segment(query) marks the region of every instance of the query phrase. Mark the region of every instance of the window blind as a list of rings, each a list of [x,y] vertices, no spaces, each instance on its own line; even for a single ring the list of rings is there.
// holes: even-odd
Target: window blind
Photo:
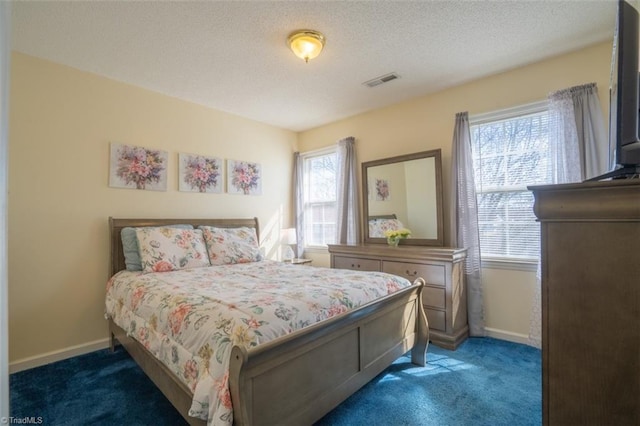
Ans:
[[[512,110],[505,114],[484,115],[481,120],[471,120],[470,125],[478,206],[480,241],[482,257],[505,258],[529,260],[539,257],[540,247],[540,230],[533,211],[534,198],[526,186],[551,183],[551,170],[549,150],[549,115],[546,109],[546,104],[539,104],[537,107],[522,109],[515,114]]]
[[[337,214],[337,183],[336,179],[337,167],[337,156],[335,151],[318,154],[303,157],[304,165],[303,170],[305,230],[305,242],[307,246],[324,246],[335,242]]]

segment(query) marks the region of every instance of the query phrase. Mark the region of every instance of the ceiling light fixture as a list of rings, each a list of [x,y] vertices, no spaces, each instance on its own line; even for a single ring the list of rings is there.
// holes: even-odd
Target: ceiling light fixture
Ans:
[[[324,47],[325,41],[324,35],[317,31],[313,30],[299,30],[290,34],[288,38],[288,44],[294,54],[308,63],[309,60],[318,56]]]

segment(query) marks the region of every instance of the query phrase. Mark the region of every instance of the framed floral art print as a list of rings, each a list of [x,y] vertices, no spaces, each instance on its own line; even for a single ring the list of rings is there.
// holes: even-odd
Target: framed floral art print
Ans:
[[[381,179],[375,178],[375,189],[376,201],[388,201],[390,198],[390,194],[389,181],[386,179]]]
[[[224,186],[223,162],[220,158],[189,154],[179,153],[179,191],[207,193],[221,193]]]
[[[127,188],[143,190],[167,191],[167,163],[168,153],[164,151],[129,145],[112,143],[110,147],[110,165],[109,186],[116,188]]]
[[[231,160],[227,160],[227,193],[232,194],[257,195],[262,195],[262,183],[261,168],[260,164],[248,162]]]

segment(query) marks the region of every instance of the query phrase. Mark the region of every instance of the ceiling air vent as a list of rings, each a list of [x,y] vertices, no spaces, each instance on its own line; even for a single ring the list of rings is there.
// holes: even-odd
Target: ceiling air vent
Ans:
[[[369,87],[374,87],[393,80],[400,78],[399,74],[394,73],[391,73],[384,75],[365,82],[363,84]]]

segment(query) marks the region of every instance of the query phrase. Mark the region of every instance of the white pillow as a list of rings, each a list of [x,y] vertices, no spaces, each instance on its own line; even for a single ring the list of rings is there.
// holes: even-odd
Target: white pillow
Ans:
[[[202,231],[198,229],[180,229],[168,227],[158,227],[154,228],[137,228],[136,230],[143,272],[163,272],[201,267],[210,266],[207,250]]]
[[[211,265],[218,265],[242,263],[248,263],[262,260],[262,256],[260,252],[255,228],[246,227],[228,228],[221,228],[204,226],[199,227],[203,232],[209,258]]]

